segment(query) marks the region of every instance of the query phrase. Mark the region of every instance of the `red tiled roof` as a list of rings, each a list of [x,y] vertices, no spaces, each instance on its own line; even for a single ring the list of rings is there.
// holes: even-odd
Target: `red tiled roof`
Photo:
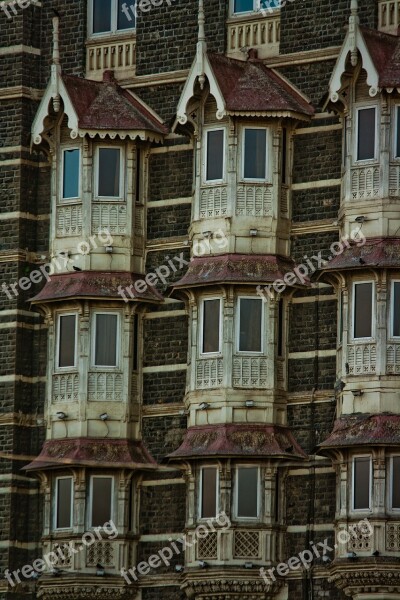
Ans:
[[[133,286],[131,289],[134,296],[133,299],[125,289],[134,285],[136,281],[142,280],[144,276],[126,272],[83,271],[64,274],[52,275],[41,291],[30,301],[34,303],[39,303],[64,300],[71,297],[80,298],[84,297],[86,298],[119,299],[124,298],[118,292],[119,285],[124,288],[125,294],[127,300],[139,300],[153,302],[159,302],[163,300],[162,296],[154,287],[146,286],[145,292],[139,293]]]
[[[142,442],[124,439],[82,438],[65,438],[61,439],[48,440],[44,443],[41,453],[29,464],[22,469],[30,471],[77,465],[97,467],[140,469],[157,469],[157,464],[145,447]]]
[[[271,283],[278,279],[282,279],[285,274],[293,270],[295,266],[294,262],[290,259],[273,255],[255,255],[233,254],[227,254],[223,255],[209,256],[192,258],[187,273],[177,282],[173,286],[173,288],[183,288],[191,286],[204,285],[209,285],[220,282],[232,282],[254,284]]]
[[[71,101],[78,116],[79,127],[83,129],[106,130],[136,130],[140,131],[147,130],[162,135],[168,134],[168,128],[150,112],[144,103],[140,102],[131,94],[116,84],[110,76],[109,81],[97,82],[70,75],[61,75]]]
[[[255,60],[241,61],[218,54],[208,53],[210,63],[225,101],[227,112],[287,112],[298,113],[309,116],[313,115],[314,110],[310,103],[283,78],[277,73],[264,65],[261,61]]]
[[[379,86],[383,88],[390,87],[400,87],[400,38],[389,34],[361,27],[360,28],[370,55],[376,69],[379,75]]]
[[[400,445],[400,415],[386,413],[377,415],[365,414],[357,414],[343,416],[335,422],[333,430],[329,437],[324,442],[319,445],[321,449],[327,448],[367,445]]]
[[[178,459],[188,457],[201,459],[206,456],[244,456],[257,458],[264,457],[287,457],[306,458],[306,455],[295,439],[289,428],[276,425],[268,425],[245,423],[247,424],[227,424],[199,426],[189,428],[181,445],[177,450],[167,457],[171,459]]]
[[[356,244],[344,249],[343,253],[335,257],[331,260],[323,267],[322,272],[346,269],[360,269],[372,266],[377,267],[398,268],[400,265],[400,238],[369,238],[363,246],[356,245]]]

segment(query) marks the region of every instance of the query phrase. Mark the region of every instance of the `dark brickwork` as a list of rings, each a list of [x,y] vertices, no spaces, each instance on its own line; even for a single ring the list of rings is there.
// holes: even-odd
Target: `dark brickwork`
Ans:
[[[148,209],[147,218],[147,235],[149,240],[154,239],[167,237],[186,236],[190,225],[191,209],[191,204],[184,204],[180,205]]]
[[[177,371],[154,373],[145,373],[143,379],[143,404],[148,405],[173,403],[182,402],[185,393],[186,377],[186,370]]]
[[[186,489],[182,483],[177,485],[168,485],[149,487],[143,487],[141,493],[141,505],[139,522],[141,534],[172,533],[180,533],[185,528],[186,510]]]
[[[142,600],[158,600],[161,598],[164,600],[186,600],[186,594],[178,588],[179,586],[176,587],[160,588],[155,587],[151,588],[144,588],[142,591]]]
[[[290,352],[307,351],[317,349],[321,350],[336,349],[336,309],[337,311],[336,301],[322,301],[318,302],[297,304],[291,304],[291,310],[289,330]]]
[[[189,151],[171,152],[167,154],[153,154],[150,158],[150,170],[152,177],[150,182],[149,197],[149,201],[157,201],[191,196],[193,189],[193,152]]]
[[[294,143],[293,183],[311,182],[311,181],[340,178],[341,174],[342,142],[342,130],[337,130],[326,132],[319,132],[313,136],[311,128],[309,133],[295,136]],[[318,120],[315,125],[319,125]]]
[[[321,219],[332,219],[333,222],[336,219],[340,205],[340,186],[333,186],[335,187],[320,188],[308,190],[296,190],[292,192],[292,214],[294,222],[304,222]]]
[[[187,357],[187,342],[188,327],[187,316],[176,317],[145,320],[144,325],[144,347],[143,366],[149,366],[186,363]]]
[[[160,462],[163,458],[177,449],[182,441],[186,428],[186,416],[160,417],[146,418],[143,421],[143,438],[146,446],[156,460]]]
[[[332,393],[332,398],[329,402],[320,403],[293,405],[288,405],[288,422],[295,434],[296,439],[307,453],[314,453],[316,450],[316,446],[327,438],[332,429],[335,415],[336,402]],[[310,401],[311,399],[311,391],[310,393]]]

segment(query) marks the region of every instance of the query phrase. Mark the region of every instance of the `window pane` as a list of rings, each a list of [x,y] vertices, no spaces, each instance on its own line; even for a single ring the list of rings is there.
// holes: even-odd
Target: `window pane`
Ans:
[[[120,197],[120,150],[115,148],[101,148],[99,149],[98,182],[98,195],[104,197]]]
[[[96,314],[95,337],[95,366],[116,366],[117,362],[117,330],[118,316],[111,314]]]
[[[396,110],[396,120],[395,118],[396,123],[395,142],[396,146],[395,147],[395,155],[396,157],[400,157],[400,107],[397,107]]]
[[[59,323],[59,356],[58,367],[71,367],[75,366],[75,357],[76,335],[76,315],[66,315],[64,316],[60,316]]]
[[[57,493],[56,524],[56,528],[68,528],[72,526],[72,479],[70,478],[57,479]]]
[[[367,457],[354,458],[354,509],[368,509],[370,506],[370,458]]]
[[[112,0],[93,0],[93,33],[98,33],[111,31],[111,14]]]
[[[214,300],[206,300],[203,304],[203,336],[202,353],[220,352],[220,300],[216,299]]]
[[[282,4],[282,0],[261,0],[260,6],[261,4],[261,9],[264,10],[280,8],[281,4]]]
[[[112,488],[112,479],[109,477],[97,477],[92,479],[92,519],[91,526],[95,527],[98,526],[102,526],[111,519]]]
[[[355,298],[354,321],[354,338],[372,337],[372,292],[373,288],[372,283],[355,284]]]
[[[400,455],[392,458],[392,508],[400,509]]]
[[[239,351],[257,352],[261,352],[262,348],[261,336],[262,318],[262,299],[245,299],[241,298],[240,301],[239,328]]]
[[[258,515],[258,468],[239,468],[238,473],[237,508],[237,517],[251,517],[256,518]]]
[[[126,0],[118,0],[118,9],[117,30],[132,29],[136,26],[136,13],[135,0],[130,0],[129,2]]]
[[[234,11],[235,13],[252,11],[253,9],[254,0],[235,0],[234,5]]]
[[[266,131],[261,129],[245,129],[244,174],[244,178],[249,179],[266,179]]]
[[[278,305],[278,340],[277,349],[278,357],[283,357],[284,335],[284,325],[283,318],[284,308],[283,301],[284,300],[280,299]]]
[[[206,180],[219,180],[223,179],[223,164],[224,142],[224,130],[216,130],[207,132],[207,167]]]
[[[201,509],[201,518],[211,518],[216,516],[216,504],[217,482],[217,470],[214,468],[203,468],[202,471],[202,486]]]
[[[375,158],[375,145],[376,125],[375,127],[376,112],[376,108],[370,108],[368,109],[363,109],[358,111],[358,151],[357,160],[363,160]]]
[[[393,296],[393,336],[400,336],[400,282],[394,282],[392,290]]]
[[[80,197],[79,188],[80,153],[79,149],[72,149],[70,150],[64,150],[63,155],[63,198],[76,198]]]

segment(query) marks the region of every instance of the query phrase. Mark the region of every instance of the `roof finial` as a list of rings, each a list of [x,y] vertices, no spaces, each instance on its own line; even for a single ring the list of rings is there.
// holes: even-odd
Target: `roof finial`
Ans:
[[[199,0],[198,25],[198,34],[197,53],[198,75],[200,86],[202,90],[205,82],[204,63],[204,57],[206,53],[207,49],[205,31],[205,21],[204,2],[203,0]]]
[[[58,77],[61,72],[60,60],[59,41],[59,16],[55,15],[52,20],[53,24],[53,41],[52,64],[52,79],[53,91],[52,95],[53,99],[53,104],[55,112],[59,112],[60,108],[60,102],[59,85]]]
[[[54,66],[55,65],[60,65],[59,39],[59,18],[58,16],[54,16],[52,20],[53,24],[53,51],[52,56]]]
[[[349,29],[351,48],[351,64],[354,68],[357,64],[358,60],[357,35],[356,31],[359,24],[358,7],[358,0],[351,0],[351,7],[350,5],[351,13],[349,19]]]

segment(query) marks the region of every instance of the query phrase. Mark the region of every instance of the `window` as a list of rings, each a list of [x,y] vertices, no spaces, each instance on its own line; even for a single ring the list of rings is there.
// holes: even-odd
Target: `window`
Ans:
[[[71,148],[62,150],[62,199],[80,199],[80,150],[77,148]]]
[[[214,518],[217,514],[217,490],[218,472],[216,468],[210,467],[205,467],[201,469],[200,505],[200,518]]]
[[[353,290],[354,295],[353,304],[353,335],[354,339],[361,338],[368,338],[372,337],[373,313],[373,282],[367,283],[355,283]]]
[[[74,314],[70,314],[66,315],[60,315],[58,321],[58,351],[57,364],[58,368],[72,368],[76,366],[76,355],[77,323],[77,316]]]
[[[400,337],[400,281],[393,281],[391,291],[391,337]]]
[[[353,461],[353,510],[366,510],[370,509],[371,489],[371,473],[372,475],[371,466],[371,458],[368,456],[364,456],[360,457],[355,457]]]
[[[201,353],[205,354],[212,353],[220,353],[221,327],[221,303],[220,299],[209,299],[202,302],[202,322]]]
[[[89,13],[90,17],[90,30],[92,34],[114,34],[120,31],[131,30],[135,28],[136,24],[136,0],[91,0]]]
[[[372,160],[376,158],[376,141],[377,137],[376,126],[376,107],[370,108],[362,108],[358,109],[357,126],[357,160]]]
[[[395,510],[400,510],[400,456],[393,456],[390,460],[390,483],[391,493],[390,491],[391,500],[390,507]]]
[[[267,130],[259,128],[245,128],[243,138],[244,149],[243,150],[243,178],[250,180],[265,180],[267,177]]]
[[[206,181],[222,181],[224,178],[224,169],[225,133],[223,129],[213,129],[206,132],[206,159],[205,164],[206,170],[205,177]]]
[[[394,157],[396,158],[400,158],[400,106],[396,106],[395,109],[394,124],[395,122],[394,144]]]
[[[121,152],[121,148],[101,147],[97,149],[97,196],[103,198],[118,199],[122,198],[122,189],[123,185]]]
[[[118,315],[113,313],[95,313],[94,336],[94,365],[104,367],[117,367],[118,355],[117,349],[118,345]]]
[[[55,504],[56,508],[55,521],[55,528],[58,529],[72,528],[73,500],[73,482],[72,477],[61,477],[56,479],[56,495]]]
[[[91,515],[90,520],[90,526],[93,527],[103,526],[105,523],[109,522],[112,517],[112,505],[113,485],[113,481],[112,477],[93,476],[91,479],[90,502]]]
[[[259,513],[259,471],[257,467],[239,467],[236,472],[236,516],[239,518],[257,518]]]
[[[277,354],[279,358],[284,357],[284,337],[285,333],[284,322],[284,304],[282,299],[280,299],[278,305],[278,333],[277,350]]]
[[[340,345],[343,341],[343,328],[344,320],[343,322],[344,301],[344,295],[342,291],[341,290],[339,298],[338,317],[338,341]]]
[[[258,353],[262,352],[263,309],[263,303],[262,299],[256,298],[239,298],[239,321],[238,332],[239,336],[238,343],[238,348],[239,352],[253,352]]]
[[[233,13],[241,13],[257,11],[262,10],[273,10],[278,8],[282,5],[282,0],[233,0]]]

